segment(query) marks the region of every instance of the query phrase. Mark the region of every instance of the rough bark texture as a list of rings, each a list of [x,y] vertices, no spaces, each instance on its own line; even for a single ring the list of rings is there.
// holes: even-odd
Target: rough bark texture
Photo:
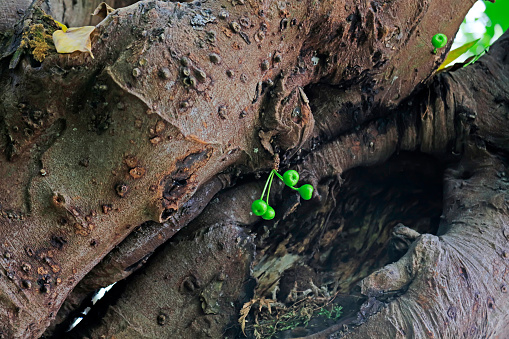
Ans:
[[[74,27],[88,25],[95,25],[101,20],[91,15],[94,10],[102,1],[98,0],[81,1],[65,0],[56,0],[54,1],[45,1],[41,3],[41,8],[52,15],[55,19],[63,23],[69,27]],[[12,30],[14,26],[22,17],[24,13],[32,3],[32,0],[5,0],[0,3],[0,32]],[[128,5],[136,1],[109,0],[104,2],[111,6],[119,7]]]
[[[46,336],[62,330],[55,327],[70,316],[93,290],[130,276],[161,245],[171,239],[141,273],[129,279],[124,292],[99,323],[87,325],[86,335],[158,338],[177,331],[180,337],[219,336],[235,323],[239,309],[248,298],[276,295],[283,303],[295,285],[313,284],[342,294],[344,302],[360,281],[362,295],[352,309],[354,316],[319,333],[301,332],[311,337],[478,337],[505,334],[507,300],[505,282],[507,208],[505,154],[508,150],[507,52],[507,36],[473,67],[431,78],[447,50],[431,53],[430,37],[439,31],[452,38],[469,6],[461,1],[392,2],[250,1],[208,1],[187,3],[141,1],[115,11],[97,25],[93,38],[94,60],[85,54],[56,55],[50,43],[41,61],[33,48],[19,48],[41,24],[47,34],[56,28],[39,8],[70,26],[89,25],[92,2],[35,2],[12,32],[4,31],[1,42],[0,119],[0,203],[1,265],[5,277],[0,280],[0,331],[7,337],[38,337],[49,327]],[[313,200],[305,203],[279,185],[274,186],[276,221],[265,222],[249,214],[249,207],[264,186],[257,178],[275,164],[300,170],[302,180],[317,187]],[[365,186],[374,174],[394,180]],[[406,186],[396,167],[414,174]],[[246,284],[250,264],[258,285]],[[439,182],[443,175],[445,185],[442,214]],[[405,252],[410,243],[409,251],[398,261],[368,275]],[[388,162],[370,171],[345,171]],[[405,151],[412,152],[387,162],[393,155]],[[16,17],[0,6],[0,15]],[[407,245],[394,246],[395,237]],[[176,304],[181,312],[168,311]],[[227,335],[239,333],[236,326]]]
[[[225,324],[235,324],[238,316],[238,310],[241,304],[233,301],[246,299],[246,294],[250,295],[249,273],[254,247],[252,240],[241,227],[219,223],[209,228],[201,230],[198,235],[193,235],[191,239],[178,240],[158,253],[157,260],[142,274],[133,277],[133,282],[123,294],[127,298],[120,300],[114,307],[109,307],[101,321],[103,333],[95,333],[84,323],[82,327],[89,337],[94,338],[104,335],[108,337],[135,338],[209,337],[222,338]],[[164,285],[164,290],[152,288]]]

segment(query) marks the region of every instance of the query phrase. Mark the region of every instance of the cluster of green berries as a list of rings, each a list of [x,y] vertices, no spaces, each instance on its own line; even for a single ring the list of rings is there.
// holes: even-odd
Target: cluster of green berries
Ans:
[[[431,41],[434,48],[433,53],[436,54],[437,52],[437,48],[441,48],[446,46],[447,42],[447,37],[446,35],[442,33],[438,33],[433,36]]]
[[[252,212],[256,215],[261,217],[266,220],[270,220],[274,218],[275,214],[274,210],[269,204],[269,198],[272,182],[275,175],[282,180],[286,185],[295,190],[299,192],[300,196],[305,200],[311,199],[314,189],[312,185],[306,184],[298,188],[293,187],[297,184],[299,179],[299,175],[297,171],[293,170],[288,170],[281,176],[276,170],[272,170],[268,178],[261,196],[260,199],[254,201],[251,206]],[[267,190],[266,201],[263,200],[266,192]]]

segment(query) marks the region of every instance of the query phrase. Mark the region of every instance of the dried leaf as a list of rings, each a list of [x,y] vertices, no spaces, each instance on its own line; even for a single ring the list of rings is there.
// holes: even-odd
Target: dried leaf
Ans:
[[[449,52],[446,58],[442,64],[438,69],[438,71],[442,70],[443,69],[449,64],[467,51],[479,41],[481,39],[477,39],[477,40],[472,41],[461,46]]]
[[[104,2],[103,2],[99,4],[92,14],[93,16],[97,16],[102,20],[107,17],[110,13],[112,13],[115,9],[110,6]]]
[[[271,299],[266,299],[262,297],[259,301],[260,306],[259,307],[259,311],[261,312],[263,306],[267,307],[270,315],[271,312],[271,303],[273,303],[276,301]]]
[[[56,49],[58,53],[71,53],[77,51],[88,52],[92,58],[94,58],[91,49],[91,43],[90,34],[95,30],[95,26],[83,26],[85,27],[68,28],[66,32],[62,30],[58,30],[53,33],[53,39]]]
[[[238,322],[240,323],[242,332],[246,337],[245,330],[245,320],[249,313],[252,306],[257,300],[258,299],[253,299],[250,301],[245,303],[240,311],[240,316]]]

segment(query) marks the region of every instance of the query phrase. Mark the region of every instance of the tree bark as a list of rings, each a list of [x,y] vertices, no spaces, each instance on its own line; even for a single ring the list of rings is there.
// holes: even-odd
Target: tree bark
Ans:
[[[177,326],[181,337],[219,336],[235,319],[243,302],[254,296],[269,296],[277,285],[292,284],[291,269],[318,273],[315,283],[327,281],[334,291],[350,294],[361,280],[360,315],[312,336],[383,337],[455,337],[465,333],[473,337],[505,333],[505,238],[500,236],[507,219],[505,165],[507,146],[507,34],[491,53],[469,68],[431,78],[447,51],[431,54],[430,37],[439,31],[451,38],[469,7],[464,2],[381,3],[213,1],[182,3],[143,1],[118,9],[97,25],[93,40],[94,60],[84,54],[59,55],[50,49],[42,62],[35,60],[33,50],[19,47],[25,33],[40,23],[50,31],[37,2],[27,12],[12,38],[2,40],[0,93],[2,100],[0,177],[0,222],[3,256],[0,260],[6,278],[0,280],[0,329],[6,337],[39,337],[52,322],[48,335],[94,290],[127,277],[161,245],[173,237],[141,275],[133,276],[116,305],[108,308],[101,324],[88,328],[90,336],[165,337]],[[400,165],[436,188],[419,187],[423,195],[401,194],[401,216],[376,194],[365,190],[365,201],[358,190],[371,174],[345,174],[349,169],[385,163],[392,155],[405,150],[413,154],[376,170],[389,176]],[[282,168],[294,168],[317,189],[311,202],[303,203],[280,186],[275,187],[277,221],[266,223],[249,214],[249,206],[264,186],[254,175],[269,171],[275,162]],[[437,235],[419,235],[401,259],[365,277],[390,261],[385,249],[392,229],[399,221],[421,233],[435,232],[442,212],[436,203],[417,209],[413,204],[441,198],[436,189],[445,167],[443,213]],[[89,24],[87,10],[72,15],[73,25]],[[243,284],[251,261],[258,285]],[[224,244],[200,253],[199,246],[211,247],[220,237]],[[360,233],[351,228],[354,220],[361,221]],[[259,234],[257,241],[246,235],[248,229]],[[258,247],[257,256],[251,256],[251,242]],[[400,226],[394,233],[413,234]],[[341,245],[343,237],[350,237],[351,245]],[[168,312],[177,303],[182,313]],[[365,213],[355,220],[356,206]],[[411,169],[414,160],[427,165]],[[173,276],[160,274],[175,269]]]

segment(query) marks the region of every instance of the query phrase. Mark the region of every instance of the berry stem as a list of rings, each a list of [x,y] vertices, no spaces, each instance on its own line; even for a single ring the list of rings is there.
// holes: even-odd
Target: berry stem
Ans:
[[[268,205],[269,203],[269,199],[271,187],[274,176],[274,173],[278,175],[278,176],[280,175],[276,172],[278,171],[272,170],[272,171],[271,175],[272,174],[270,178],[270,182],[268,188],[267,195],[267,199],[266,200]]]
[[[274,175],[274,170],[272,170],[266,182],[265,186],[261,195],[260,200],[263,200],[263,198],[265,194],[265,192],[268,186],[269,186],[269,181],[271,184],[272,180],[272,179]],[[270,192],[270,187],[269,190]]]
[[[284,182],[283,178],[277,171],[273,170],[280,180]]]

